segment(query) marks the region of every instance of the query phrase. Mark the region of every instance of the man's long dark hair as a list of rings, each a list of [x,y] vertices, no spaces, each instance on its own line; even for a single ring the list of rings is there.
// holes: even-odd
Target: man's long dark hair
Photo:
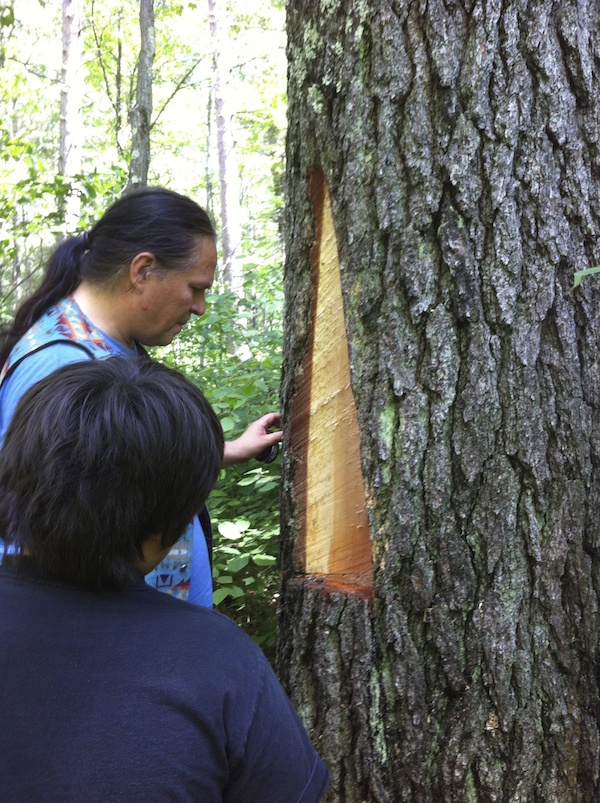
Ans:
[[[34,385],[20,400],[0,452],[0,539],[21,553],[28,554],[42,571],[54,574],[91,590],[122,589],[134,578],[142,556],[142,545],[150,536],[160,532],[165,549],[175,543],[197,511],[203,506],[221,468],[224,442],[220,423],[201,391],[176,372],[153,361],[118,358],[81,362],[61,368]]]
[[[215,238],[214,228],[206,212],[197,204],[187,197],[161,187],[147,187],[135,191],[121,198],[107,210],[97,223],[85,234],[65,239],[56,247],[49,260],[40,286],[18,309],[13,324],[0,332],[0,370],[6,361],[13,347],[35,322],[53,305],[73,292],[84,279],[98,286],[110,286],[128,267],[137,254],[146,251],[154,254],[160,270],[184,270],[191,267],[197,257],[200,239],[204,237]]]

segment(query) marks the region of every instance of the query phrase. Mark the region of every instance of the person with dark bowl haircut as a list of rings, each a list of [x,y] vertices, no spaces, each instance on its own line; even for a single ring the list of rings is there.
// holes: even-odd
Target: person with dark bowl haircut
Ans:
[[[220,423],[201,391],[176,372],[150,360],[115,357],[66,365],[34,384],[19,401],[0,452],[0,538],[6,548],[0,576],[0,798],[13,802],[82,803],[177,801],[247,803],[312,803],[321,800],[329,782],[328,772],[260,649],[229,619],[211,609],[160,593],[144,582],[144,576],[163,559],[205,501],[221,469],[224,445]]]

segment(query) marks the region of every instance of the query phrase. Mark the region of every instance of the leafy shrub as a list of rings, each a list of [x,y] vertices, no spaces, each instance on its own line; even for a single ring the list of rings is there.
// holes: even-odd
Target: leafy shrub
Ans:
[[[275,609],[278,593],[278,465],[272,464],[267,467],[250,468],[245,471],[235,467],[225,471],[210,499],[210,507],[215,533],[213,576],[215,585],[214,604],[241,625],[271,658],[275,642]]]

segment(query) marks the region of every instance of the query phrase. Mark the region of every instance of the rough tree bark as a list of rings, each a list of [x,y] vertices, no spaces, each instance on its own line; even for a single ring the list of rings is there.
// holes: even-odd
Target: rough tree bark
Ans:
[[[126,189],[126,193],[147,184],[150,159],[150,138],[152,111],[152,88],[153,66],[155,51],[155,33],[154,0],[140,0],[140,28],[141,38],[137,72],[136,98],[130,114],[131,129],[132,133],[128,183]]]
[[[600,16],[592,0],[288,0],[289,104],[285,345],[282,408],[288,422],[309,378],[303,363],[311,329],[311,265],[316,213],[309,187],[310,172],[321,168],[331,195],[370,534],[373,572],[372,594],[358,594],[304,574],[296,545],[304,526],[296,484],[306,452],[290,431],[283,461],[282,558],[279,665],[281,676],[332,772],[331,801],[532,801],[562,803],[594,800],[600,772],[599,604],[600,576],[600,295],[594,278],[572,291],[573,270],[600,263],[598,239],[600,204],[599,102]]]

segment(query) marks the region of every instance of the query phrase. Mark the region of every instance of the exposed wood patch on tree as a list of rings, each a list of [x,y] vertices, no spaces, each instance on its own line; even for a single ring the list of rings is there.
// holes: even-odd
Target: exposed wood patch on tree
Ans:
[[[316,240],[311,254],[313,290],[310,339],[292,408],[290,434],[300,467],[296,475],[294,491],[298,500],[302,531],[296,546],[296,565],[302,574],[318,576],[333,583],[337,589],[370,588],[372,584],[371,554],[365,495],[360,460],[360,435],[356,410],[350,379],[348,349],[341,287],[339,258],[328,187],[322,172],[316,170],[312,178],[312,194],[316,225]]]

